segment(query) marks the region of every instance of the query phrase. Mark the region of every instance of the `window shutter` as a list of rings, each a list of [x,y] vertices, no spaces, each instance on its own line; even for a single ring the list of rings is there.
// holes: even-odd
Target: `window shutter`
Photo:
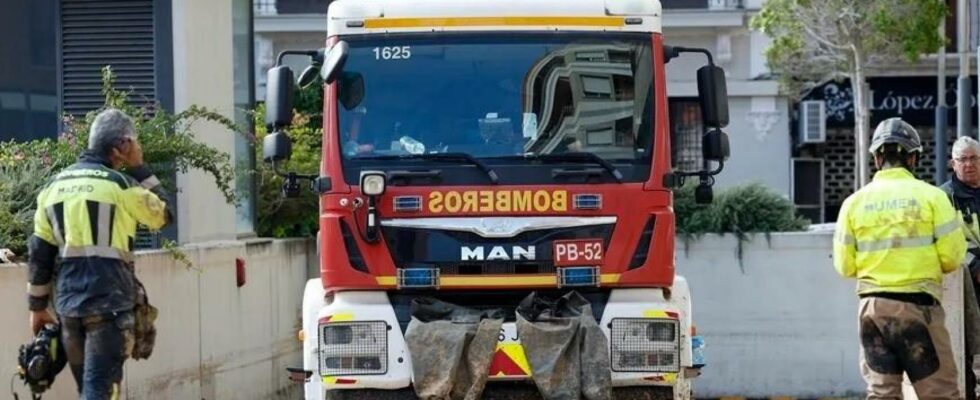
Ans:
[[[61,69],[62,109],[65,113],[80,116],[103,105],[101,69],[107,65],[111,66],[115,76],[115,89],[131,91],[129,100],[138,105],[152,104],[156,100],[154,38],[154,2],[150,0],[130,0],[124,1],[102,0],[60,0],[61,26]]]

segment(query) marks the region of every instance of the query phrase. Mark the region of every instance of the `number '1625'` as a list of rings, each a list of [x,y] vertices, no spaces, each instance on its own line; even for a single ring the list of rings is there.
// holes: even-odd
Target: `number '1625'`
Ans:
[[[409,59],[411,56],[411,50],[410,46],[388,46],[384,47],[377,47],[373,48],[374,55],[376,60],[400,60]]]

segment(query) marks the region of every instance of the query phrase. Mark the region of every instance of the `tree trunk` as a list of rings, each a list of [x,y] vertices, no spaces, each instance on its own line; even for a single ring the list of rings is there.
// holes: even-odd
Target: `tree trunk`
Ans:
[[[870,109],[867,98],[867,86],[863,63],[863,57],[859,50],[855,50],[853,56],[853,69],[850,77],[854,101],[855,145],[855,190],[859,189],[867,184],[869,179],[869,155],[868,151],[870,138]]]

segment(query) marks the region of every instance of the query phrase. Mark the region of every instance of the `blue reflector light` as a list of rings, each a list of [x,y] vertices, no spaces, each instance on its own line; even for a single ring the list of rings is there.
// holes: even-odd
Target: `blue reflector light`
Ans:
[[[694,368],[700,368],[706,365],[706,359],[704,355],[704,350],[705,344],[702,336],[692,336],[692,363]]]
[[[438,286],[439,278],[439,270],[435,268],[399,268],[397,271],[397,284],[399,288],[417,288],[434,287]]]
[[[395,212],[406,212],[421,211],[422,204],[422,200],[421,196],[398,196],[394,198],[394,202],[393,206]]]
[[[602,196],[598,194],[577,194],[573,196],[573,200],[574,208],[580,210],[598,210],[602,208]]]
[[[600,276],[598,267],[563,267],[558,269],[559,287],[572,286],[598,286]]]

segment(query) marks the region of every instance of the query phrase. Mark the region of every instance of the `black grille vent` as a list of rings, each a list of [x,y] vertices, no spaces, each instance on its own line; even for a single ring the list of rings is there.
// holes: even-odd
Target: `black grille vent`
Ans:
[[[557,271],[555,267],[552,263],[540,262],[526,262],[524,263],[497,263],[475,264],[446,264],[438,266],[441,275],[502,275],[525,274],[553,274]]]
[[[644,227],[639,241],[638,242],[637,247],[632,257],[629,269],[635,269],[641,267],[647,260],[647,255],[649,251],[649,246],[652,239],[654,226],[655,226],[655,217],[651,216]]]
[[[117,89],[130,91],[130,100],[137,104],[153,103],[157,97],[155,82],[154,23],[154,2],[150,0],[131,0],[123,1],[101,0],[60,0],[61,22],[61,65],[62,101],[63,111],[76,116],[80,116],[103,105],[104,99],[101,90],[101,69],[109,64],[116,75],[115,85]]]
[[[356,241],[352,234],[351,230],[345,222],[339,221],[340,226],[343,239],[350,263],[353,268],[364,273],[369,273],[362,255],[357,246]]]

